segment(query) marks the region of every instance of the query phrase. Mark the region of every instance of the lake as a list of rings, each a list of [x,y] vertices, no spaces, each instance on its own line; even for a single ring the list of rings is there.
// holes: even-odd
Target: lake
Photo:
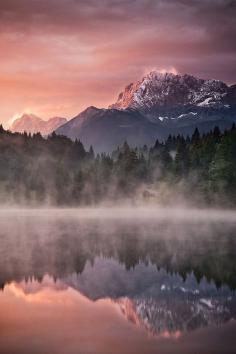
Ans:
[[[236,353],[236,213],[231,211],[143,208],[123,208],[78,209],[0,210],[0,354],[53,354],[174,353],[189,354]]]

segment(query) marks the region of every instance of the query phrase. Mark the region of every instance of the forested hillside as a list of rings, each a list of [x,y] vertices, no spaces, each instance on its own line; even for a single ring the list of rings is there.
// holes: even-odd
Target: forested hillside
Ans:
[[[119,203],[126,201],[137,203],[146,202],[173,204],[183,202],[201,205],[232,206],[236,204],[236,129],[233,125],[231,130],[221,133],[217,127],[209,133],[201,137],[197,129],[192,137],[170,136],[164,143],[157,141],[153,147],[149,149],[145,146],[138,149],[131,149],[126,142],[110,155],[105,154],[95,155],[92,147],[87,152],[80,141],[72,141],[68,138],[54,134],[45,139],[39,134],[29,135],[9,132],[0,127],[0,199],[2,204],[24,203],[58,205],[90,205],[105,202]]]

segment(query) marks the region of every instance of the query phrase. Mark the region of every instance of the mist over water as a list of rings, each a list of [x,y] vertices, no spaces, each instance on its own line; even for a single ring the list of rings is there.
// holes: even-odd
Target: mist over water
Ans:
[[[183,353],[223,353],[231,353],[236,344],[234,338],[236,314],[236,215],[235,211],[202,209],[139,207],[114,207],[70,209],[21,209],[13,208],[0,210],[0,281],[2,290],[0,294],[0,353],[122,353],[176,353],[176,351]],[[9,339],[14,332],[14,342]]]

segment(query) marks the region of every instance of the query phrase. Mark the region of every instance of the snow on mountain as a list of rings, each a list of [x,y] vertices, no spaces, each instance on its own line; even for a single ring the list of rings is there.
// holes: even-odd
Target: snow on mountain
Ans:
[[[56,117],[50,118],[50,119],[46,121],[37,116],[33,114],[23,114],[23,115],[15,120],[14,121],[10,127],[11,132],[18,132],[22,133],[24,132],[31,133],[31,134],[39,132],[44,136],[45,136],[51,133],[56,129],[67,122],[66,118]]]
[[[196,105],[202,107],[210,107],[222,106],[225,98],[229,91],[229,87],[224,83],[218,80],[203,80],[187,74],[183,75],[176,75],[172,73],[162,73],[153,71],[148,74],[140,81],[131,84],[126,87],[124,91],[119,94],[117,102],[111,105],[110,108],[123,109],[131,108],[143,111],[149,111],[157,107],[163,106],[168,107],[182,105]]]
[[[203,80],[187,74],[183,75],[177,75],[173,73],[163,73],[152,71],[141,80],[129,85],[120,94],[116,103],[110,105],[108,109],[99,109],[95,107],[89,107],[74,118],[55,130],[57,135],[65,135],[72,139],[80,139],[87,149],[92,144],[96,152],[110,152],[126,141],[132,146],[152,145],[157,140],[165,140],[169,134],[176,135],[181,134],[185,136],[192,134],[197,127],[201,133],[205,133],[217,126],[222,130],[229,129],[236,120],[236,85],[230,87],[218,80]]]

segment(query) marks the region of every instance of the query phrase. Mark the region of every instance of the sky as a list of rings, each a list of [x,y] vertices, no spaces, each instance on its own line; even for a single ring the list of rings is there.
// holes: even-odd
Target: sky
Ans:
[[[16,117],[24,112],[37,114],[44,119],[54,116],[62,116],[70,119],[88,106],[106,107],[115,101],[118,95],[127,84],[140,79],[151,70],[167,71],[192,74],[202,78],[212,78],[222,80],[229,84],[236,83],[236,0],[0,0],[0,121],[5,127]]]

